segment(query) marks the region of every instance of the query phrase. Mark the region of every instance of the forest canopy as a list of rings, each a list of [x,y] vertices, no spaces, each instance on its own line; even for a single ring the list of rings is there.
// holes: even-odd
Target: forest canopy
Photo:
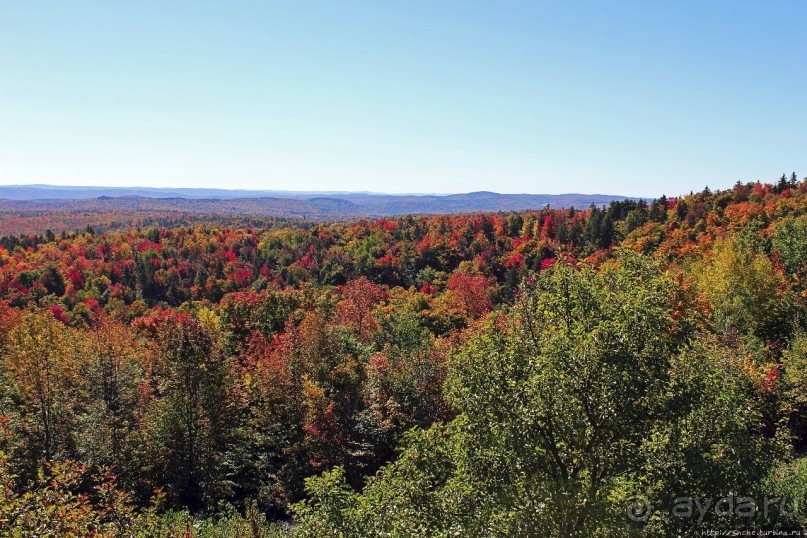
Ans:
[[[699,535],[703,529],[804,529],[807,486],[807,182],[793,175],[773,184],[751,183],[650,201],[621,200],[589,208],[386,218],[314,223],[181,220],[168,225],[0,236],[0,535],[81,536],[534,536],[537,529],[550,536]]]

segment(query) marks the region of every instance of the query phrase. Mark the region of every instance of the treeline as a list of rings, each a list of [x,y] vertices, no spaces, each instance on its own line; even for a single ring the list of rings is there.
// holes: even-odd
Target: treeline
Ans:
[[[668,507],[676,497],[775,494],[803,500],[807,486],[805,405],[807,346],[807,183],[790,178],[773,185],[756,183],[649,202],[620,201],[603,208],[368,220],[297,227],[220,229],[202,226],[1,238],[0,267],[0,529],[3,533],[75,535],[315,535],[534,535],[536,527],[556,536],[699,532],[698,522],[658,509],[639,522],[625,516],[631,498],[640,495],[657,507]],[[798,528],[805,519],[785,513],[767,518],[721,517],[706,513],[709,528]]]
[[[49,201],[50,208],[33,211],[22,211],[7,207],[7,202],[0,207],[0,236],[42,237],[50,230],[63,231],[71,233],[82,230],[110,231],[153,227],[168,228],[203,225],[224,228],[237,228],[256,227],[269,228],[285,226],[306,226],[306,221],[299,218],[236,214],[207,214],[188,211],[156,209],[120,209],[116,210],[96,208],[68,209],[56,201]],[[72,205],[81,204],[75,200]],[[83,207],[93,204],[86,203]]]
[[[772,222],[801,209],[803,184],[786,180],[785,187],[753,183],[714,193],[707,190],[681,198],[661,198],[648,204],[633,201],[613,202],[606,208],[531,211],[518,213],[403,218],[285,227],[277,220],[277,228],[216,228],[206,227],[150,228],[98,234],[91,226],[83,233],[0,237],[0,293],[15,306],[61,300],[68,307],[91,296],[105,306],[110,302],[147,308],[160,304],[176,307],[189,300],[217,302],[228,292],[248,289],[259,290],[272,286],[339,285],[361,276],[388,287],[444,288],[450,275],[456,272],[480,274],[501,289],[505,300],[528,271],[540,271],[542,266],[567,257],[599,263],[612,245],[624,242],[643,253],[664,256],[670,262],[680,255],[704,253],[719,236],[753,225],[764,231]]]

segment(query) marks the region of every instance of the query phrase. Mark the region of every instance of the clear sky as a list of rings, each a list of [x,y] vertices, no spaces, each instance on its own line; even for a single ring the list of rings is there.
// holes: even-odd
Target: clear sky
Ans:
[[[590,2],[429,1],[144,1],[0,0],[0,183],[243,188],[401,192],[464,192],[476,190],[540,193],[583,192],[650,196],[729,186],[738,180],[773,180],[783,172],[807,175],[807,0]]]

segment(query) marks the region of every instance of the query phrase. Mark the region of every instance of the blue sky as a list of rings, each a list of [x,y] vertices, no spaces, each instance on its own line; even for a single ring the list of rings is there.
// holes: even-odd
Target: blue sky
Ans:
[[[774,180],[781,172],[807,174],[807,1],[476,2],[472,1],[330,1],[134,2],[6,0],[0,2],[0,183],[247,188],[306,190],[364,190],[384,192],[464,192],[476,190],[540,193],[585,192],[650,196],[729,186],[738,180]]]

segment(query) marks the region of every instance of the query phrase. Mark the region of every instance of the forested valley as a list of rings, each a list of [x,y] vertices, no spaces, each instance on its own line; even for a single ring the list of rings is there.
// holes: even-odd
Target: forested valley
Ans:
[[[176,221],[171,226],[63,231],[0,237],[0,536],[701,536],[703,529],[805,529],[807,476],[807,182],[793,174],[772,183],[738,183],[731,189],[581,208],[314,222],[280,221],[266,228]],[[682,498],[700,503],[687,513]]]

